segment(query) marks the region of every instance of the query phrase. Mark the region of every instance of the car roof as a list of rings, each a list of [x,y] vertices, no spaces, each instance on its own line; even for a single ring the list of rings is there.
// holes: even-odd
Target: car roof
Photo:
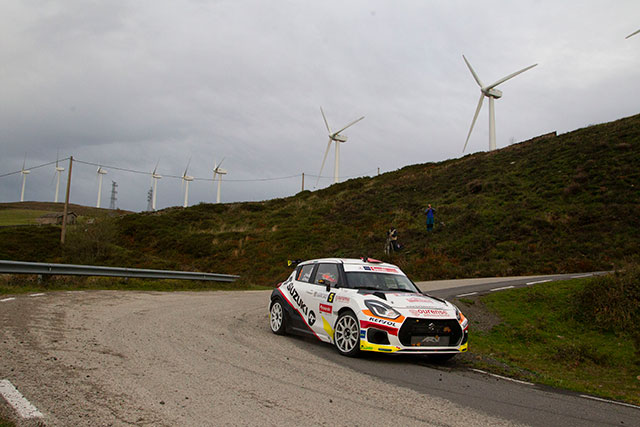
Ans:
[[[349,258],[323,258],[321,259],[317,259],[309,260],[299,263],[299,265],[303,265],[321,263],[347,264],[352,265],[375,266],[395,268],[399,268],[395,265],[382,262],[366,262],[361,259]]]

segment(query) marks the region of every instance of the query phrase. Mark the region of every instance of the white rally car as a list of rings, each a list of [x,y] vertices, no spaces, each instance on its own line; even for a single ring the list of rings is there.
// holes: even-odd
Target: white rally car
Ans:
[[[397,266],[366,258],[360,259],[344,259],[330,258],[299,262],[291,275],[272,292],[269,307],[270,326],[273,332],[280,335],[290,332],[312,335],[325,342],[333,343],[340,353],[347,356],[355,356],[361,351],[396,353],[429,354],[441,359],[447,359],[468,349],[468,321],[456,306],[444,300],[423,294],[417,287]]]

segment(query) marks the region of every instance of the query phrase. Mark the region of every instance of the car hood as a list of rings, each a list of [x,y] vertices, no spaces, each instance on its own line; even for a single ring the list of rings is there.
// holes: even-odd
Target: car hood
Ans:
[[[381,297],[392,307],[397,310],[408,311],[423,310],[427,310],[426,314],[430,312],[437,317],[446,317],[455,316],[455,309],[449,304],[442,300],[420,294],[410,293],[382,292],[371,292],[371,295]],[[413,313],[402,313],[406,315],[416,315]]]
[[[387,302],[394,308],[422,308],[445,309],[449,309],[452,307],[445,302],[425,295],[401,293],[387,293],[386,298]]]

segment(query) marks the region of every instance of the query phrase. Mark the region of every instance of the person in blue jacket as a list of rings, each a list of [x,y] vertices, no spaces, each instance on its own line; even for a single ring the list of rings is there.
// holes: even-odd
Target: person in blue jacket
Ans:
[[[425,212],[427,216],[426,223],[427,227],[427,231],[433,231],[435,210],[432,208],[431,204],[428,204],[428,206],[425,210]]]

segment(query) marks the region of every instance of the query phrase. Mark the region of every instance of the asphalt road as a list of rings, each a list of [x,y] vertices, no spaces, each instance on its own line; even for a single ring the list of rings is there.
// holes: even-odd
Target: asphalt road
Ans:
[[[639,425],[640,409],[590,400],[579,396],[518,383],[463,369],[452,362],[438,368],[417,357],[383,357],[373,354],[355,360],[339,356],[330,345],[302,338],[272,335],[267,322],[268,291],[248,292],[154,293],[101,291],[97,292],[61,292],[0,298],[0,382],[7,379],[43,416],[24,420],[4,399],[0,399],[0,414],[17,420],[19,425],[84,426],[121,425],[364,425],[368,424],[427,425]],[[431,284],[430,292],[474,292],[486,283]]]

